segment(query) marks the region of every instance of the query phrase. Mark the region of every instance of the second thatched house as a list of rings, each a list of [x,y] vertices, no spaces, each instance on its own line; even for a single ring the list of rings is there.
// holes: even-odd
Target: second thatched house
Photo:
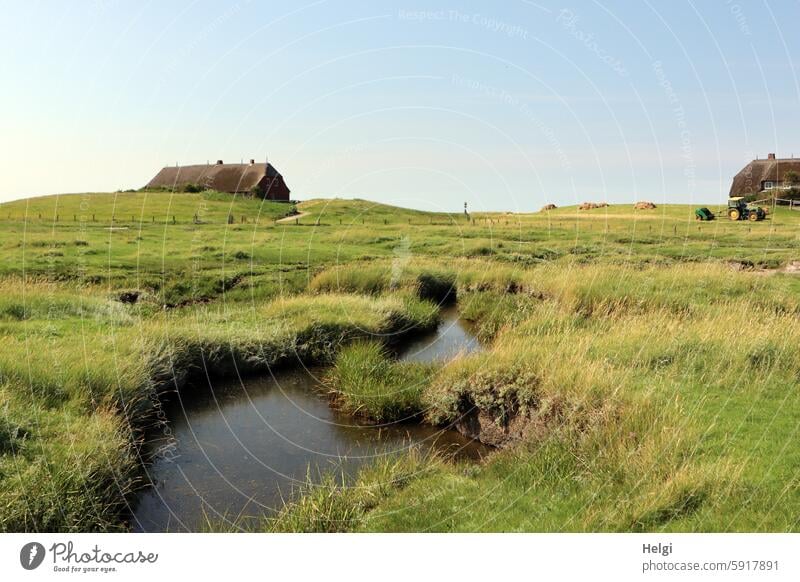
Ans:
[[[234,194],[251,194],[268,200],[289,201],[290,191],[280,173],[270,163],[257,163],[252,158],[249,163],[227,164],[220,160],[213,164],[165,167],[147,184],[146,188],[176,190],[184,190],[195,187]]]
[[[730,197],[759,195],[764,197],[781,198],[780,190],[788,190],[800,186],[800,159],[788,158],[778,159],[774,153],[769,153],[766,159],[757,159],[750,162],[734,177],[730,192]]]

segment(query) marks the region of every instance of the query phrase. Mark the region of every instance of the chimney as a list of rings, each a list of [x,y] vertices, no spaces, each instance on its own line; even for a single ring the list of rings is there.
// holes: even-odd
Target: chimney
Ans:
[[[768,155],[767,159],[770,160],[776,160],[775,153],[768,153]]]
[[[250,159],[249,163],[251,166],[255,164],[255,160],[254,159]]]
[[[223,160],[220,159],[216,161],[216,165],[223,165]]]

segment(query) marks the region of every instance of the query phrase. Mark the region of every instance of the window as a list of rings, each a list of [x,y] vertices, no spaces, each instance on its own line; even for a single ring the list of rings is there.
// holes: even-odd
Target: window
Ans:
[[[768,181],[764,182],[764,188],[765,190],[769,190],[773,188],[773,182],[771,181]]]

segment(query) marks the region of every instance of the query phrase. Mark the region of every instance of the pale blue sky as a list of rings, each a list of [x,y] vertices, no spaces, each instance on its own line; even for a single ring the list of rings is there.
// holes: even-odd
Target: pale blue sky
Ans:
[[[569,204],[585,200],[713,202],[725,199],[733,173],[754,156],[800,154],[800,81],[791,56],[800,55],[799,2],[698,1],[558,2],[341,2],[130,2],[98,0],[83,2],[3,2],[0,24],[0,169],[0,200],[60,192],[105,191],[141,187],[161,166],[266,156],[283,173],[294,198],[356,197],[420,208],[459,210],[467,200],[472,209],[533,210],[548,202]]]

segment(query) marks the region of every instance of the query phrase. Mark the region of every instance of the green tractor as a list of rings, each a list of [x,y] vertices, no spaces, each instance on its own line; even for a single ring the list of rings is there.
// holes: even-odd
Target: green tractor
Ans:
[[[758,221],[763,220],[766,216],[764,209],[754,204],[750,204],[745,201],[743,197],[734,197],[728,199],[728,217],[733,221],[743,220]]]

